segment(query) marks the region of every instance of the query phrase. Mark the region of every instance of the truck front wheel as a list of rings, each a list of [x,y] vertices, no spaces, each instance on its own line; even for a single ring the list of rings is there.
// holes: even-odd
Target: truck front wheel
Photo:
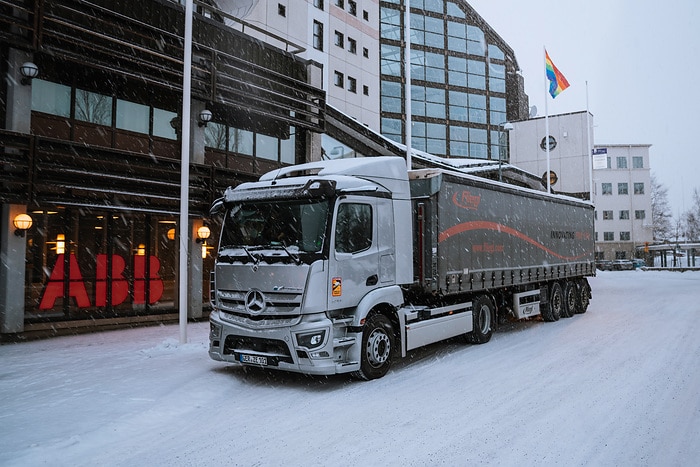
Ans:
[[[362,336],[362,343],[360,369],[355,375],[366,380],[370,380],[383,377],[389,370],[394,352],[394,332],[393,327],[390,321],[386,316],[377,314],[372,316],[365,322],[364,329]]]
[[[472,317],[473,315],[473,328],[471,332],[467,334],[467,339],[470,343],[477,344],[482,344],[489,341],[493,332],[492,319],[494,315],[494,306],[491,300],[487,297],[482,295],[476,298],[473,302]]]

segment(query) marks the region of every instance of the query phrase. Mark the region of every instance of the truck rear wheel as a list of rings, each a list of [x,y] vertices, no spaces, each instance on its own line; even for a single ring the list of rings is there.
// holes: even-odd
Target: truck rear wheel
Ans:
[[[356,374],[357,377],[366,380],[370,380],[383,377],[389,370],[394,352],[394,331],[390,320],[384,315],[377,314],[372,316],[365,322],[362,341],[360,369]]]
[[[494,306],[491,300],[487,297],[482,295],[476,298],[473,302],[472,312],[473,320],[473,328],[471,332],[467,334],[467,341],[474,344],[482,344],[489,341],[493,333],[493,329],[492,322],[494,314]]]
[[[563,295],[561,287],[558,283],[554,282],[549,287],[549,292],[548,303],[544,305],[541,305],[541,314],[544,320],[550,322],[556,321],[560,319],[563,305]]]
[[[590,303],[591,289],[588,282],[585,278],[580,280],[578,285],[579,295],[579,305],[577,309],[577,313],[585,313]]]
[[[563,304],[561,312],[561,316],[565,318],[573,317],[576,313],[579,306],[578,288],[575,282],[568,281],[563,284]]]

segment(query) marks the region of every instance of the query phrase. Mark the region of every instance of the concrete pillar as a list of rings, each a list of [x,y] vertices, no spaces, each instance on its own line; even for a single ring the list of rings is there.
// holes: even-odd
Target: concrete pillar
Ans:
[[[22,213],[26,213],[26,206],[20,205],[2,205],[0,216],[0,333],[18,333],[24,330],[26,246],[26,238],[15,235],[15,228],[13,222],[15,216]]]
[[[191,240],[189,244],[190,249],[189,253],[188,298],[188,318],[193,319],[201,318],[203,314],[203,269],[202,244],[196,242],[197,236],[197,231],[203,224],[202,220],[190,221],[191,233]]]
[[[204,163],[205,145],[205,127],[199,125],[199,113],[206,108],[204,102],[192,100],[191,105],[192,118],[190,126],[191,130],[191,137],[190,144],[191,150],[190,155],[190,159],[193,163],[197,163],[201,164]]]
[[[5,125],[7,130],[25,133],[30,133],[31,123],[31,108],[32,88],[31,84],[25,85],[21,84],[22,76],[20,70],[21,65],[26,62],[34,60],[32,54],[10,48],[8,55],[8,75],[6,80],[7,86],[7,111]]]

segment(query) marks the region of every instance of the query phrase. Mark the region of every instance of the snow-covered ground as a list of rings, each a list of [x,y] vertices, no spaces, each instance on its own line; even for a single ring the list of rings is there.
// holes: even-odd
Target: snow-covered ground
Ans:
[[[344,376],[325,378],[246,369],[209,360],[207,353],[208,323],[189,324],[187,345],[178,344],[178,326],[143,328],[0,346],[0,466],[190,465],[215,466],[476,465],[696,465],[700,456],[700,272],[603,272],[591,280],[594,297],[587,313],[553,323],[521,322],[503,327],[487,345],[473,346],[453,340],[413,352],[382,379],[363,383]]]

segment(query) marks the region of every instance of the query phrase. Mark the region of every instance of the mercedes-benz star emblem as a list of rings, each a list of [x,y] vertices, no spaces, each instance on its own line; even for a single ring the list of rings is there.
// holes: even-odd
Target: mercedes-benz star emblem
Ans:
[[[265,298],[263,294],[260,290],[256,289],[252,289],[246,294],[245,301],[245,307],[248,312],[252,315],[258,315],[263,312],[266,306],[265,302]]]

